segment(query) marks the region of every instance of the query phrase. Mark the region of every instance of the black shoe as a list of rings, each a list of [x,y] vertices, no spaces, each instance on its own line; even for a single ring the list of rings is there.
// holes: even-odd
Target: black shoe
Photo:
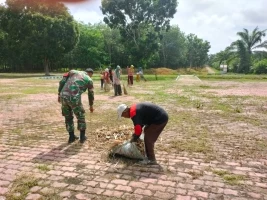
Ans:
[[[69,143],[70,144],[74,142],[74,141],[79,139],[79,137],[78,137],[74,135],[75,136],[69,136],[68,144]]]
[[[85,130],[81,131],[80,132],[80,143],[84,143],[87,139],[87,137],[85,135]]]
[[[84,143],[87,139],[87,137],[85,135],[81,140],[80,138],[80,143]]]

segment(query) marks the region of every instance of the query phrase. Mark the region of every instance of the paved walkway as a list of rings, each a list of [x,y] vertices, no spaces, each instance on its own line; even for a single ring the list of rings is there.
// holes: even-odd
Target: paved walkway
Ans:
[[[105,199],[114,200],[118,199],[155,200],[162,199],[177,200],[218,199],[225,200],[258,199],[267,200],[267,156],[261,150],[266,143],[258,142],[257,154],[260,154],[259,158],[254,158],[258,155],[251,154],[251,158],[246,158],[239,160],[229,160],[229,152],[239,148],[244,151],[236,152],[245,154],[255,146],[248,148],[242,148],[242,144],[246,147],[257,139],[249,136],[245,137],[245,133],[255,133],[256,129],[248,128],[248,124],[227,121],[226,139],[218,138],[218,134],[210,138],[214,143],[213,147],[216,154],[224,155],[224,159],[219,160],[212,160],[200,154],[191,154],[156,151],[156,155],[159,165],[146,166],[126,165],[108,162],[106,154],[91,147],[89,141],[82,145],[76,143],[68,146],[63,120],[59,109],[55,109],[55,95],[48,94],[37,96],[29,96],[27,101],[15,98],[11,99],[0,100],[0,116],[2,120],[0,120],[0,200],[10,199],[24,195],[26,200],[43,199],[53,199],[57,200],[64,199]],[[217,123],[210,127],[209,132],[213,133],[226,127],[226,123],[219,116],[211,115]],[[203,115],[199,115],[202,123],[210,123],[210,118],[205,119]],[[266,128],[256,127],[265,135]],[[173,130],[178,140],[179,130]],[[180,140],[184,139],[184,135],[180,135]],[[17,183],[26,183],[23,187]],[[27,178],[35,181],[26,182]],[[22,189],[14,190],[19,185]],[[165,133],[166,138],[173,139]],[[233,129],[240,126],[240,129]]]
[[[245,160],[241,162],[227,162],[221,163],[217,161],[207,162],[200,156],[177,155],[158,152],[157,156],[160,165],[142,166],[138,166],[134,165],[128,166],[106,162],[101,157],[102,153],[89,148],[89,144],[80,145],[79,143],[68,145],[57,138],[53,139],[52,135],[48,135],[48,142],[42,141],[28,141],[27,145],[18,143],[12,143],[13,138],[8,137],[8,133],[4,132],[0,140],[1,144],[0,149],[0,199],[4,199],[17,176],[22,173],[27,174],[38,179],[38,185],[31,188],[26,197],[27,200],[34,199],[51,199],[46,197],[50,194],[54,195],[54,199],[136,199],[144,200],[163,199],[191,200],[198,199],[263,199],[267,200],[267,160]],[[218,175],[220,173],[214,173],[214,169],[221,169],[245,177],[240,184],[230,185]],[[40,166],[46,166],[45,170]]]

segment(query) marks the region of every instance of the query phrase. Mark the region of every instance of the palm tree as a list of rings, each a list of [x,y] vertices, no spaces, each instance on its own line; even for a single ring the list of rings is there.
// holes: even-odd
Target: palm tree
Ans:
[[[256,50],[262,48],[263,48],[267,49],[267,40],[266,40],[262,42],[262,38],[266,35],[265,33],[267,29],[260,31],[257,26],[252,32],[251,35],[247,29],[243,29],[243,32],[239,32],[236,34],[242,38],[236,41],[231,44],[231,48],[235,50],[237,53],[239,57],[240,61],[239,65],[238,72],[241,72],[248,73],[250,69],[251,63],[251,57],[253,53],[263,52],[261,51],[263,50]]]

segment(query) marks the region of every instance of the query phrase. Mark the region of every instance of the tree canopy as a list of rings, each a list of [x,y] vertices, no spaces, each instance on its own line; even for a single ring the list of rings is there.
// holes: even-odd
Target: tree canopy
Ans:
[[[44,68],[46,75],[49,75],[49,66],[50,62],[55,60],[72,50],[75,46],[78,40],[78,28],[76,23],[68,12],[67,8],[62,4],[59,3],[54,5],[46,4],[45,1],[35,2],[36,1],[7,0],[5,8],[1,8],[3,11],[0,17],[5,20],[1,20],[1,26],[4,33],[9,33],[5,36],[8,54],[6,63],[14,67],[15,68],[22,64],[31,66],[34,68],[38,68],[41,64]]]
[[[170,29],[170,20],[176,12],[176,8],[178,4],[177,0],[138,0],[134,1],[128,0],[115,0],[111,1],[107,0],[102,0],[102,4],[101,9],[104,16],[105,16],[103,20],[111,29],[118,29],[120,32],[125,46],[128,52],[131,56],[130,60],[139,60],[138,64],[147,65],[147,57],[149,61],[155,56],[155,52],[158,50],[158,46],[159,40],[163,37],[160,35],[161,31]]]
[[[218,67],[223,62],[229,66],[229,70],[234,72],[241,73],[248,73],[255,72],[252,70],[255,70],[253,66],[259,66],[258,62],[263,59],[267,57],[267,40],[262,41],[266,34],[266,30],[261,30],[257,27],[250,32],[246,29],[244,27],[243,31],[237,32],[237,35],[241,38],[235,41],[228,47],[225,50],[218,53],[210,60],[210,64]]]
[[[6,5],[0,5],[0,71],[26,72],[43,71],[48,75],[50,71],[59,70],[92,68],[97,69],[109,66],[115,67],[117,65],[124,67],[128,66],[132,64],[138,67],[150,68],[153,67],[167,67],[175,69],[181,67],[186,67],[190,65],[196,67],[200,67],[204,65],[207,59],[210,46],[208,42],[201,39],[194,35],[187,35],[181,31],[178,25],[170,25],[170,20],[175,13],[178,2],[174,0],[140,0],[134,1],[124,0],[102,1],[102,10],[105,14],[104,23],[94,24],[86,24],[75,21],[65,6],[61,3],[53,4],[53,6],[45,0],[34,1],[30,0],[7,0]]]

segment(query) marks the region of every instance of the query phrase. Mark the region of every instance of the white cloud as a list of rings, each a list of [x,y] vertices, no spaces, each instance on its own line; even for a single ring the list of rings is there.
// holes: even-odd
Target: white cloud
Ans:
[[[82,21],[85,23],[92,23],[90,24],[98,23],[103,20],[103,16],[101,10],[100,11],[101,1],[99,0],[89,0],[89,1],[81,3],[71,3],[65,4],[69,9],[71,13],[77,21]]]
[[[236,34],[238,31],[242,31],[244,27],[251,31],[257,26],[262,30],[266,29],[267,19],[267,15],[265,10],[264,12],[265,6],[263,6],[265,0],[256,0],[252,1],[246,0],[234,0],[236,1],[228,0],[221,1],[213,0],[180,0],[174,19],[172,21],[173,24],[178,24],[181,30],[187,34],[192,33],[196,34],[197,36],[206,40],[210,42],[211,46],[210,53],[215,53],[225,49],[228,46],[235,40],[238,38]]]
[[[215,53],[223,50],[238,38],[236,33],[243,30],[243,28],[247,28],[249,31],[253,30],[257,25],[261,31],[262,30],[267,29],[267,13],[265,9],[266,0],[225,0],[221,1],[215,0],[178,0],[179,4],[177,8],[177,12],[171,22],[171,24],[179,25],[180,29],[187,34],[192,33],[205,40],[209,41],[211,45],[210,53]],[[103,20],[103,16],[99,7],[101,6],[101,0],[88,0],[88,2],[76,4],[66,4],[74,18],[79,21],[83,21],[85,23],[97,23]],[[6,1],[4,0],[0,0],[0,3]]]

